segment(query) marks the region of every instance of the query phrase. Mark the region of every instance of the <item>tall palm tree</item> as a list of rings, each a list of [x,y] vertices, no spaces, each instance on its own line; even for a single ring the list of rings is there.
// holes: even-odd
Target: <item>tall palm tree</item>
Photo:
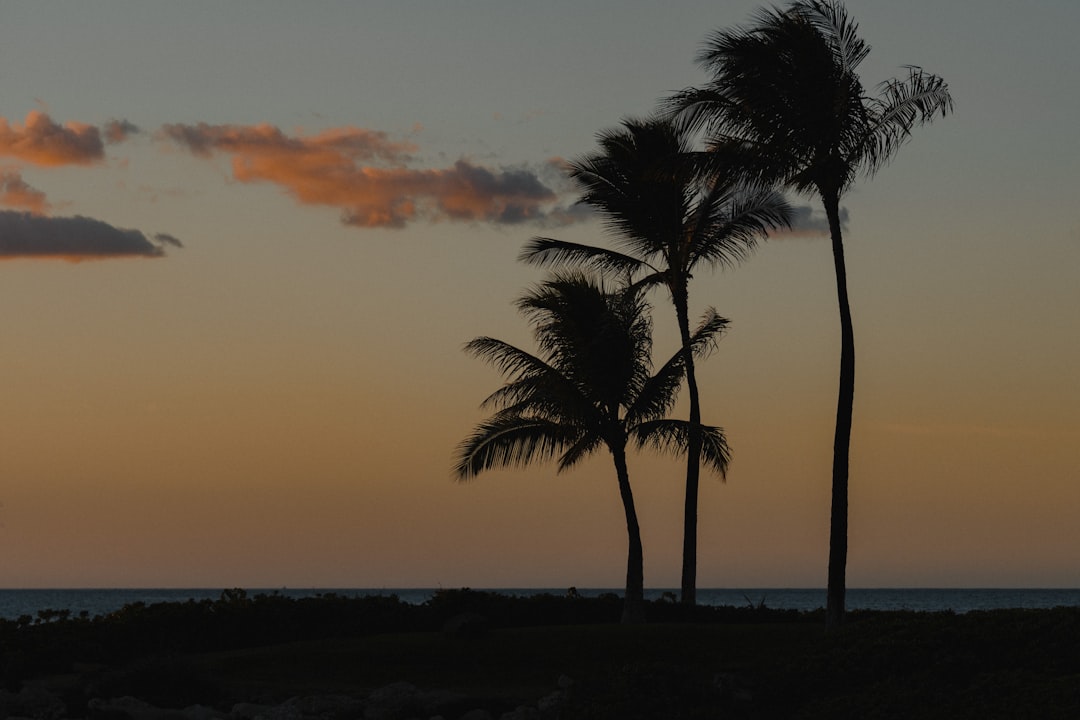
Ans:
[[[760,10],[751,27],[717,31],[708,38],[698,61],[713,75],[704,87],[686,90],[669,102],[687,128],[705,128],[716,157],[726,164],[736,162],[762,181],[817,195],[823,203],[831,236],[841,325],[841,362],[834,443],[829,567],[828,571],[827,626],[833,628],[843,621],[845,603],[848,499],[848,463],[854,387],[855,352],[839,211],[839,201],[860,175],[872,175],[892,158],[914,128],[952,110],[952,99],[943,79],[910,66],[906,78],[884,81],[873,96],[867,93],[856,71],[870,49],[857,33],[858,27],[837,0],[799,0],[785,9]]]
[[[718,172],[703,177],[699,154],[693,153],[690,135],[665,118],[624,120],[622,127],[599,134],[600,151],[570,163],[570,176],[583,192],[581,201],[599,210],[622,252],[547,238],[534,238],[523,251],[521,259],[539,264],[584,266],[596,270],[639,276],[639,286],[666,286],[676,312],[688,388],[690,431],[687,455],[681,599],[688,606],[696,603],[698,493],[701,459],[701,406],[693,356],[689,314],[689,281],[698,265],[731,265],[744,257],[769,230],[789,224],[789,209],[782,197],[771,189],[749,186],[737,174]]]
[[[689,422],[664,418],[675,401],[685,371],[682,352],[677,353],[653,375],[651,324],[640,288],[630,287],[608,293],[602,286],[582,275],[561,275],[544,283],[518,300],[518,308],[531,320],[540,354],[535,355],[499,340],[483,336],[468,343],[465,350],[496,365],[509,381],[483,402],[496,411],[457,447],[456,476],[463,481],[494,467],[520,466],[557,456],[560,472],[604,446],[612,456],[626,520],[629,540],[623,622],[643,621],[643,555],[640,531],[629,480],[626,456],[627,442],[671,452],[684,451],[690,435]],[[730,455],[722,429],[704,426],[701,430],[701,459],[723,474]],[[711,312],[690,338],[693,351],[707,351],[728,321]]]

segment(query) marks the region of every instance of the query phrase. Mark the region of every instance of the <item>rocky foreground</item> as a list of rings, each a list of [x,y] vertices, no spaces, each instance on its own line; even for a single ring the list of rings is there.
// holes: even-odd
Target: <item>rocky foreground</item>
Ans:
[[[972,613],[855,613],[839,632],[825,635],[821,613],[797,613],[758,607],[683,609],[672,603],[651,603],[647,625],[621,626],[619,598],[542,597],[514,598],[469,591],[450,591],[419,607],[391,598],[319,598],[300,601],[228,591],[220,600],[130,607],[106,617],[77,619],[56,610],[15,622],[0,620],[0,718],[119,720],[567,720],[763,718],[1080,718],[1080,608]]]

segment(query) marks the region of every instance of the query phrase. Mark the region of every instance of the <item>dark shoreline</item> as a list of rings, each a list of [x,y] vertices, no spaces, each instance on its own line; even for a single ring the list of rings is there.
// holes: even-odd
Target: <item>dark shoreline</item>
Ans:
[[[1080,588],[985,588],[880,587],[876,588],[848,588],[848,609],[888,611],[899,610],[961,612],[1010,608],[1049,608],[1061,606],[1080,606]],[[85,610],[91,616],[114,612],[129,604],[218,600],[223,588],[133,588],[0,588],[0,619],[14,620],[25,613],[34,616],[40,609],[71,609],[74,616]],[[736,606],[764,603],[773,608],[811,611],[824,606],[826,594],[824,588],[698,588],[698,603],[707,606]],[[345,597],[394,596],[412,604],[424,604],[440,592],[440,588],[424,587],[398,588],[325,588],[282,587],[249,589],[248,595],[277,594],[296,599],[332,594]],[[565,595],[569,590],[561,588],[508,588],[478,588],[485,592],[521,597],[537,595]],[[679,589],[657,587],[645,589],[646,600],[675,599]],[[582,587],[576,589],[581,596],[594,598],[619,589]]]
[[[444,591],[421,606],[390,597],[346,598],[332,595],[296,600],[272,594],[250,595],[237,589],[212,600],[128,606],[110,615],[79,618],[57,611],[21,622],[0,621],[5,715],[34,716],[18,699],[30,688],[45,688],[63,703],[62,717],[130,720],[109,701],[131,695],[160,708],[213,707],[223,717],[239,702],[283,703],[293,697],[332,694],[368,699],[376,689],[404,681],[499,713],[562,692],[561,718],[837,717],[1080,717],[1080,608],[927,613],[855,611],[839,634],[825,636],[823,613],[773,609],[763,605],[685,608],[669,601],[649,602],[646,626],[619,626],[621,600],[615,594],[594,598],[547,595],[521,598],[468,590]],[[560,678],[572,681],[572,690],[563,691]],[[457,720],[447,707],[445,720]]]

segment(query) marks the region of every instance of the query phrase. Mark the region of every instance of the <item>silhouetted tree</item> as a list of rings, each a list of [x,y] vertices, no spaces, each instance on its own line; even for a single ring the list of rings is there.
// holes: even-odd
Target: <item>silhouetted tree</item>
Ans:
[[[465,350],[496,365],[509,381],[485,400],[483,406],[495,409],[493,416],[479,425],[458,448],[455,473],[462,481],[490,468],[523,465],[558,456],[558,471],[565,470],[603,446],[612,454],[627,525],[629,544],[623,622],[643,621],[643,555],[640,532],[629,479],[626,456],[627,442],[671,452],[684,452],[690,437],[689,422],[664,418],[675,402],[685,371],[682,352],[678,352],[653,374],[651,328],[648,310],[640,287],[625,287],[611,293],[584,275],[557,275],[518,300],[518,308],[530,319],[540,353],[535,355],[496,339],[482,336],[468,343]],[[730,455],[722,429],[714,427],[701,428],[701,459],[722,474]],[[691,336],[692,351],[706,351],[728,321],[711,312]]]
[[[705,129],[716,158],[725,165],[735,162],[762,181],[817,195],[823,203],[831,235],[841,326],[841,361],[834,445],[827,609],[827,626],[840,625],[844,617],[847,540],[848,462],[853,401],[855,356],[839,210],[840,199],[861,174],[871,175],[888,161],[908,138],[912,129],[952,110],[952,100],[943,79],[909,66],[907,78],[885,81],[874,96],[867,94],[856,71],[870,51],[842,4],[833,0],[801,0],[784,9],[760,10],[752,26],[715,32],[707,40],[699,61],[713,76],[704,87],[686,90],[670,101],[687,127]]]
[[[689,313],[689,281],[698,265],[731,265],[744,257],[769,230],[789,224],[789,208],[781,196],[773,190],[749,186],[737,174],[719,171],[703,177],[699,154],[693,153],[690,135],[666,119],[625,120],[620,128],[599,134],[600,151],[570,163],[570,176],[584,193],[580,201],[598,209],[622,252],[547,238],[534,238],[521,254],[525,261],[555,266],[572,265],[636,276],[641,287],[666,286],[674,306],[684,355],[689,401],[690,434],[688,439],[681,588],[683,604],[696,604],[697,529],[701,439],[697,429],[701,422],[700,398],[693,358]]]

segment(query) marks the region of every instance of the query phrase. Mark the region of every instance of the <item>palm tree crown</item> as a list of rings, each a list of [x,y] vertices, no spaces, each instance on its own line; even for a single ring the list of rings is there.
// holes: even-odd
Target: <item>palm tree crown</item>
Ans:
[[[540,355],[534,355],[502,341],[482,336],[468,343],[465,350],[496,365],[509,380],[482,404],[495,412],[457,447],[456,477],[467,480],[490,468],[526,465],[535,461],[558,457],[559,470],[565,470],[603,446],[612,454],[627,523],[629,542],[624,620],[640,620],[643,600],[643,560],[640,535],[626,464],[627,442],[676,453],[684,450],[689,434],[688,423],[664,418],[674,403],[684,374],[683,355],[678,352],[653,374],[651,356],[651,324],[640,288],[625,288],[609,293],[601,285],[581,275],[560,275],[544,283],[521,298],[517,306],[531,320]],[[703,428],[702,459],[719,472],[725,472],[730,454],[721,428]],[[728,321],[712,313],[693,335],[694,351],[705,351]]]
[[[580,201],[598,210],[621,252],[547,238],[535,238],[527,244],[520,257],[529,262],[554,266],[571,265],[589,267],[602,272],[640,275],[638,282],[647,285],[665,284],[674,296],[681,295],[698,264],[729,266],[743,259],[770,230],[789,225],[790,210],[783,197],[770,188],[748,183],[740,174],[719,172],[707,162],[712,158],[693,151],[691,134],[666,118],[626,119],[620,128],[599,133],[600,151],[571,162],[568,173],[582,191]]]
[[[843,5],[835,0],[801,0],[784,9],[759,10],[753,27],[718,31],[709,36],[698,60],[713,76],[704,87],[686,90],[668,102],[688,127],[705,128],[714,149],[726,149],[725,158],[730,162],[732,151],[745,151],[747,171],[767,182],[779,182],[796,190],[841,196],[861,174],[873,174],[891,159],[915,127],[952,111],[952,100],[944,80],[911,65],[906,79],[890,79],[879,86],[877,95],[868,95],[856,71],[871,49],[858,35],[858,25],[848,15]]]

